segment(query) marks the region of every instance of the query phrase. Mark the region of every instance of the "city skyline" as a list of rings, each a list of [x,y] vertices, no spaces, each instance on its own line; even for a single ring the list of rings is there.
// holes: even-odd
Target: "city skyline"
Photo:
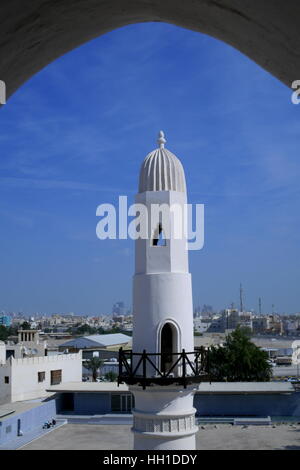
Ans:
[[[101,317],[103,316],[112,317],[116,315],[132,316],[132,305],[127,305],[121,300],[113,303],[113,309],[104,312],[70,311],[61,311],[59,310],[51,312],[35,311],[27,312],[20,310],[10,310],[0,309],[0,316],[3,315],[13,316],[23,315],[26,317],[53,316],[57,315],[59,316],[70,315],[88,317]],[[214,306],[204,302],[202,303],[193,303],[194,314],[205,313],[216,314],[220,314],[226,310],[235,310],[239,312],[246,312],[264,316],[272,315],[295,316],[299,316],[300,312],[296,311],[291,313],[277,311],[275,304],[260,309],[258,308],[264,304],[259,305],[259,298],[258,300],[258,305],[254,308],[248,308],[246,304],[242,311],[239,307],[238,302],[232,302],[228,305],[224,305],[220,309],[214,308]],[[124,304],[124,312],[118,313],[114,309],[115,306],[120,303]]]
[[[263,310],[270,311],[273,303],[278,312],[298,313],[300,196],[298,186],[300,167],[297,153],[298,107],[291,103],[291,90],[234,49],[210,37],[165,24],[140,24],[122,28],[98,38],[55,61],[21,87],[1,110],[0,214],[2,219],[0,292],[1,310],[30,312],[81,311],[110,311],[116,297],[116,289],[127,305],[131,305],[131,281],[134,268],[133,242],[129,240],[98,241],[95,234],[97,205],[104,202],[115,203],[121,193],[132,199],[137,190],[139,168],[144,158],[156,145],[156,136],[159,129],[165,129],[170,150],[175,152],[184,163],[191,202],[205,204],[205,244],[201,251],[190,254],[190,270],[193,276],[194,303],[210,303],[218,310],[238,301],[240,281],[245,286],[247,307],[257,309],[259,296],[263,299]]]

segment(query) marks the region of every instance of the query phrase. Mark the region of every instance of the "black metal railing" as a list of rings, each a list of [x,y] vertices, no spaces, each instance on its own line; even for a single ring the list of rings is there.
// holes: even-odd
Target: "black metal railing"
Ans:
[[[204,380],[208,380],[209,370],[209,350],[201,347],[192,352],[186,352],[183,348],[182,352],[169,353],[148,353],[144,349],[142,353],[137,353],[127,350],[119,349],[119,366],[118,385],[125,382],[130,385],[137,384],[141,385],[144,389],[151,384],[168,385],[174,383],[183,385],[185,389],[187,385]]]

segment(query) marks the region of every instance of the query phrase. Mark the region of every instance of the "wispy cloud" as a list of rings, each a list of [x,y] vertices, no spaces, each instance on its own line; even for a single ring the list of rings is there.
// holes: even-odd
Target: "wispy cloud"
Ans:
[[[98,185],[90,183],[84,183],[76,181],[59,180],[49,179],[20,178],[16,177],[0,177],[0,188],[15,189],[30,189],[34,190],[38,189],[45,190],[72,190],[81,191],[108,192],[112,192],[117,194],[120,192],[120,188],[116,188],[108,186]]]
[[[33,228],[34,224],[34,217],[32,216],[21,214],[15,213],[14,211],[10,211],[2,209],[0,209],[0,216],[1,218],[5,218],[9,220],[18,226],[25,228],[29,228],[29,229]]]

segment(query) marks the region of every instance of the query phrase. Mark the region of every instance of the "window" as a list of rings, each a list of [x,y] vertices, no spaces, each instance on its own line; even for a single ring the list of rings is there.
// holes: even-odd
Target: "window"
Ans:
[[[52,371],[51,372],[51,385],[57,385],[61,383],[62,377],[62,370],[54,370]]]
[[[121,410],[120,397],[120,395],[114,394],[112,394],[111,397],[111,411],[117,412]]]
[[[44,371],[42,372],[38,372],[38,381],[39,383],[45,381],[45,373]]]
[[[63,393],[61,397],[61,402],[62,410],[65,411],[74,411],[74,393]]]
[[[172,355],[174,346],[173,345],[173,329],[171,324],[170,323],[166,323],[163,327],[161,333],[161,368],[163,372],[166,372],[172,365],[173,360],[172,362],[173,357]]]
[[[7,376],[4,377],[4,382],[5,384],[9,384],[9,377]]]
[[[134,399],[133,395],[129,394],[112,394],[111,397],[111,411],[114,412],[122,412],[126,413],[131,412],[132,408],[133,406],[134,408]]]
[[[15,351],[13,350],[6,350],[6,360],[7,360],[11,357],[15,357]]]
[[[154,233],[152,240],[152,246],[166,246],[166,240],[164,232],[161,224],[160,223]]]
[[[173,373],[177,374],[178,370],[178,366],[174,364],[178,358],[177,354],[179,350],[178,333],[180,333],[176,328],[173,323],[168,322],[164,324],[164,325],[161,331],[160,345],[161,359],[161,369],[163,372],[167,372],[174,366],[172,370]]]

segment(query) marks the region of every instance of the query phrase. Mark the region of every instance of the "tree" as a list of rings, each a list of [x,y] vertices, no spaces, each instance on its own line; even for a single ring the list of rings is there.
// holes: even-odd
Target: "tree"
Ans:
[[[31,326],[29,322],[25,321],[24,321],[21,326],[21,329],[24,330],[30,330],[31,328]]]
[[[0,325],[0,341],[6,341],[6,340],[8,336],[8,330],[4,325]]]
[[[268,357],[267,353],[259,348],[253,343],[250,340],[247,333],[238,327],[235,331],[227,336],[224,346],[220,347],[211,347],[209,354],[209,372],[211,380],[232,382],[237,381],[269,381],[272,376],[272,368],[268,361]]]
[[[75,329],[76,335],[80,335],[89,334],[89,335],[97,333],[97,329],[86,324],[84,324]]]
[[[104,362],[103,360],[97,357],[93,357],[92,359],[88,360],[83,363],[84,367],[92,371],[92,378],[95,383],[96,380],[98,371],[103,364]]]
[[[250,338],[252,335],[253,334],[251,328],[250,328],[247,326],[239,326],[240,331],[244,332],[247,337]]]
[[[203,336],[203,333],[199,332],[198,332],[194,330],[194,336]]]
[[[122,331],[123,330],[119,327],[114,326],[109,329],[103,330],[103,334],[110,334],[121,333]]]
[[[106,373],[104,377],[106,377],[104,378],[110,382],[115,382],[117,379],[118,375],[117,373],[113,371],[110,371]]]
[[[12,326],[8,327],[8,337],[13,336],[18,336],[18,328],[19,330],[18,326]]]
[[[11,326],[7,327],[4,325],[0,325],[0,341],[5,341],[7,340],[9,336],[17,336],[18,332],[17,334],[18,328],[15,326]]]

